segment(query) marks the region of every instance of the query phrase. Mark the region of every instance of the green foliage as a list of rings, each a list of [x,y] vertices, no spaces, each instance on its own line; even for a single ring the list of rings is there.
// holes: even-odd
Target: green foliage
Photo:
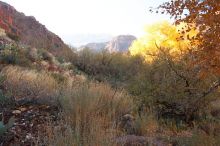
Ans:
[[[1,120],[0,125],[0,136],[2,136],[7,130],[5,126]]]
[[[87,48],[84,49],[78,52],[78,54],[77,61],[73,62],[73,64],[86,73],[94,78],[99,81],[108,81],[113,85],[124,83],[131,79],[135,76],[142,70],[144,66],[143,64],[143,60],[144,59],[139,56],[131,56],[127,54],[119,53],[111,53],[106,50],[104,50],[101,52],[96,52],[91,50]]]
[[[15,45],[12,45],[5,47],[2,52],[0,58],[3,63],[10,64],[15,64],[16,62],[17,51],[18,51],[16,46]]]
[[[145,71],[140,76],[136,76],[129,86],[130,93],[135,94],[138,98],[140,109],[142,105],[149,108],[149,106],[153,107],[156,112],[159,118],[169,118],[174,119],[178,121],[184,121],[188,123],[199,119],[204,117],[207,113],[211,101],[216,99],[220,95],[212,86],[217,77],[211,76],[204,78],[199,77],[200,69],[198,68],[193,68],[189,66],[190,54],[187,54],[179,60],[172,60],[168,53],[163,52],[156,60],[149,65]]]
[[[147,63],[139,56],[130,56],[129,54],[115,53],[110,53],[107,51],[95,52],[87,48],[78,52],[78,57],[77,62],[74,62],[77,67],[99,81],[104,81],[106,80],[116,87],[125,87],[129,92],[131,94],[135,96],[135,100],[139,108],[139,112],[142,112],[144,107],[155,111],[158,118],[173,119],[178,123],[182,121],[189,123],[195,120],[198,120],[204,117],[209,109],[210,102],[218,97],[219,93],[214,89],[212,88],[213,84],[217,79],[215,75],[204,78],[201,78],[200,73],[200,68],[190,66],[192,59],[192,55],[186,53],[177,59],[174,59],[170,54],[168,49],[159,48],[158,56],[151,63]]]
[[[57,57],[58,62],[62,64],[63,63],[65,63],[65,61],[64,57]]]
[[[12,127],[15,121],[14,117],[11,117],[8,122],[9,123],[4,124],[4,121],[0,121],[0,136],[3,136],[4,133]]]
[[[60,84],[61,83],[65,83],[67,80],[68,79],[61,74],[57,73],[52,73],[51,76]]]
[[[13,44],[5,46],[1,52],[0,59],[1,62],[5,64],[11,64],[16,65],[14,64],[27,67],[31,66],[31,60],[28,59],[26,50],[21,48],[18,47],[20,46]]]
[[[1,104],[0,108],[2,106],[10,103],[10,98],[6,97],[3,93],[1,89],[0,91],[0,106]]]

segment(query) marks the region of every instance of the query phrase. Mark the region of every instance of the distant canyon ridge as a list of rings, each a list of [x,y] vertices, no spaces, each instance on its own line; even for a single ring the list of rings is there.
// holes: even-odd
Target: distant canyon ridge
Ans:
[[[135,36],[131,35],[121,35],[114,37],[111,41],[107,42],[99,43],[89,43],[86,45],[80,47],[80,49],[87,48],[89,48],[96,51],[107,50],[112,53],[115,52],[127,52],[129,48],[132,44],[137,38]]]
[[[30,16],[26,16],[22,13],[17,11],[14,7],[4,2],[0,1],[0,28],[4,29],[7,35],[12,39],[19,42],[20,44],[36,48],[43,48],[47,50],[54,55],[58,57],[63,56],[68,56],[72,51],[69,46],[65,44],[61,38],[54,33],[50,31],[43,25],[34,18],[36,17]],[[126,52],[131,45],[134,40],[136,40],[136,37],[131,35],[119,35],[121,36],[114,37],[111,41],[107,42],[99,43],[90,43],[79,48],[83,48],[87,47],[97,51],[99,51],[103,49],[107,49],[111,52]],[[111,39],[108,35],[105,39],[107,38]]]

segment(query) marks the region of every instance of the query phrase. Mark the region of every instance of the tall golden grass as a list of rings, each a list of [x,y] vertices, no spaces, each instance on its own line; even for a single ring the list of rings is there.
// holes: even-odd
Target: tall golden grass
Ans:
[[[23,98],[37,100],[44,104],[50,103],[54,101],[59,104],[60,110],[61,108],[58,124],[52,122],[50,123],[45,123],[46,129],[46,133],[42,133],[39,130],[39,138],[36,143],[39,145],[68,146],[72,145],[74,146],[85,145],[96,146],[103,145],[110,146],[114,145],[113,138],[123,134],[123,130],[118,127],[118,122],[120,121],[120,117],[131,112],[133,108],[132,98],[123,90],[118,90],[111,88],[111,86],[105,83],[99,83],[86,80],[80,76],[69,77],[63,82],[58,81],[59,76],[54,77],[52,74],[44,71],[38,71],[15,66],[9,66],[2,69],[1,73],[5,78],[3,85],[6,91],[9,92],[18,99]]]
[[[59,96],[59,87],[55,79],[50,76],[49,73],[43,71],[39,72],[38,72],[34,70],[26,69],[21,67],[13,66],[4,67],[1,73],[5,78],[3,85],[7,92],[9,92],[17,99],[26,98],[24,99],[41,100],[43,99],[45,103],[47,101],[46,100],[51,102],[53,101],[54,103],[55,99]]]
[[[62,132],[56,129],[62,129],[60,125],[55,128],[47,128],[50,129],[48,132],[53,134],[47,134],[52,136],[48,138],[46,144],[53,145],[77,145],[86,145],[97,146],[101,145],[111,146],[115,143],[111,140],[118,135],[123,133],[119,130],[117,124],[119,118],[125,114],[130,112],[133,106],[132,101],[127,94],[123,91],[116,91],[112,89],[109,85],[100,83],[95,83],[89,82],[70,88],[66,88],[63,92],[61,100],[61,103],[63,111],[62,115],[64,120],[61,125],[65,125],[66,129]]]

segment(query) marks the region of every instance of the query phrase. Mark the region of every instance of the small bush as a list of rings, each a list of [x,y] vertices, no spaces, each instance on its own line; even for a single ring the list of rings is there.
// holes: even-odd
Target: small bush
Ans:
[[[35,61],[39,60],[39,56],[38,51],[36,48],[30,48],[30,50],[28,52],[28,57],[31,61],[35,62]]]
[[[20,48],[18,48],[20,47],[14,44],[9,44],[11,45],[4,46],[3,50],[1,51],[0,58],[1,63],[8,64],[17,65],[25,67],[31,67],[32,65],[32,63],[30,59],[28,58],[26,49]]]
[[[11,33],[7,33],[7,36],[11,39],[18,42],[20,39],[18,35]]]

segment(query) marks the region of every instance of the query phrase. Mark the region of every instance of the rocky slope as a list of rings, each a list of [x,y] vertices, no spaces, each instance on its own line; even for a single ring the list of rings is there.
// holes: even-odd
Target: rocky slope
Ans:
[[[57,56],[63,56],[67,54],[71,51],[57,35],[51,32],[43,25],[38,22],[34,17],[30,16],[26,16],[22,13],[18,12],[15,8],[1,1],[0,2],[0,27],[4,29],[9,37],[15,40],[19,40],[19,42],[25,45],[32,46],[30,47],[43,48],[48,49],[48,51]]]
[[[127,52],[133,41],[136,40],[136,37],[131,35],[119,35],[121,36],[114,37],[110,42],[104,43],[90,43],[84,46],[80,47],[81,48],[89,48],[96,51],[101,51],[99,50],[105,49],[109,51],[110,52]]]

